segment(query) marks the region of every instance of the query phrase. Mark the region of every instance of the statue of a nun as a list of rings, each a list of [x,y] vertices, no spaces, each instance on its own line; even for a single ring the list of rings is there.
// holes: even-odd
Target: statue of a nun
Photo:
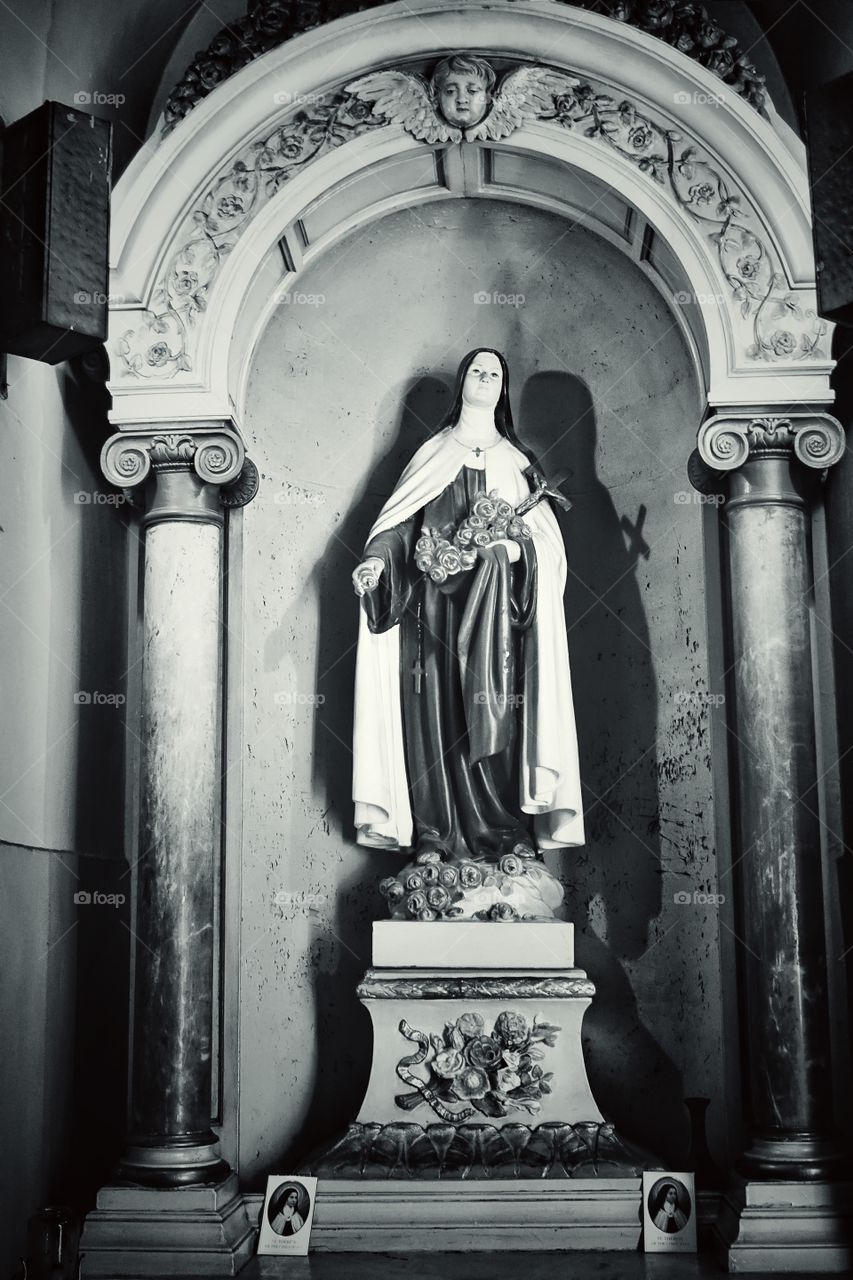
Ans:
[[[549,488],[513,431],[507,362],[498,351],[477,348],[462,359],[453,403],[442,428],[416,451],[372,528],[352,583],[362,602],[356,669],[353,794],[358,842],[370,846],[411,851],[411,872],[382,884],[393,913],[427,919],[467,915],[501,919],[553,915],[554,892],[549,907],[501,889],[503,880],[533,872],[540,851],[585,843],[578,755],[563,601],[567,566],[562,537],[550,503],[561,496]]]

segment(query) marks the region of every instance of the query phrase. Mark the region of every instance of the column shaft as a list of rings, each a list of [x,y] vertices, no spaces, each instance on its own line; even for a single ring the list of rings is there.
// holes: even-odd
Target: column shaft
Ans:
[[[830,419],[767,419],[742,422],[712,419],[700,433],[700,453],[706,463],[730,473],[722,515],[726,536],[733,713],[728,717],[735,779],[733,872],[737,908],[738,960],[751,1140],[737,1167],[750,1177],[802,1180],[827,1177],[837,1168],[838,1154],[833,1140],[830,1053],[810,625],[811,565],[809,496],[817,482],[813,472],[840,457],[837,425]]]
[[[211,1124],[216,881],[220,872],[222,649],[221,600],[223,505],[247,502],[256,489],[256,476],[235,433],[199,424],[176,433],[146,431],[113,437],[104,447],[101,464],[110,480],[125,487],[145,486],[140,755],[140,816],[136,905],[133,933],[135,952],[130,1134],[120,1171],[125,1180],[157,1187],[215,1183],[229,1175]]]

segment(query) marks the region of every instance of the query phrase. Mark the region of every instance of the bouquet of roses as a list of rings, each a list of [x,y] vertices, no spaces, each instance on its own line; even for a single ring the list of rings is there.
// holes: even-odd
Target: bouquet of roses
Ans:
[[[403,1058],[397,1067],[397,1075],[406,1083],[414,1086],[416,1093],[396,1096],[397,1105],[409,1110],[426,1100],[440,1116],[456,1121],[478,1112],[488,1117],[502,1117],[516,1109],[534,1116],[541,1111],[545,1097],[552,1092],[553,1072],[544,1070],[540,1063],[546,1059],[545,1047],[555,1046],[561,1027],[543,1020],[538,1013],[531,1023],[523,1013],[505,1009],[496,1016],[491,1033],[487,1029],[483,1015],[475,1011],[463,1012],[455,1021],[446,1023],[442,1034],[416,1032],[403,1023],[400,1028],[407,1037],[429,1045],[425,1065],[430,1077],[425,1082],[408,1070],[409,1058]],[[447,1112],[445,1107],[468,1103],[464,1110]]]
[[[415,547],[415,561],[418,569],[427,574],[433,582],[442,583],[450,576],[474,567],[479,549],[497,541],[507,539],[528,539],[531,535],[528,527],[509,502],[500,497],[496,489],[475,499],[469,514],[460,524],[450,539],[443,537],[436,531],[425,527]]]

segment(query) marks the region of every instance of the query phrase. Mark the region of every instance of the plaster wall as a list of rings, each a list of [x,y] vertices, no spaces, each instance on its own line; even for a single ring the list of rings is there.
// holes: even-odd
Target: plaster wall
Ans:
[[[255,353],[246,418],[247,445],[262,474],[260,494],[242,513],[242,563],[231,598],[230,647],[243,666],[242,724],[231,722],[229,812],[242,814],[242,832],[228,832],[228,859],[242,865],[241,934],[229,944],[240,965],[240,1168],[249,1187],[355,1117],[368,1076],[370,1024],[353,991],[370,959],[370,922],[381,909],[375,883],[397,865],[397,856],[355,847],[351,811],[351,712],[357,608],[349,582],[368,528],[408,457],[442,419],[460,356],[476,344],[501,347],[510,358],[516,426],[552,473],[566,470],[573,509],[563,520],[570,569],[566,600],[586,807],[588,846],[548,857],[564,880],[580,965],[588,969],[600,993],[584,1025],[588,1068],[597,1101],[628,1134],[654,1147],[677,1168],[689,1142],[683,1095],[711,1097],[709,1140],[724,1162],[740,1110],[732,1065],[724,1056],[734,1014],[720,980],[720,908],[700,896],[719,893],[711,732],[712,712],[706,609],[716,611],[716,584],[704,577],[704,509],[685,478],[700,411],[695,372],[675,320],[639,267],[602,239],[553,215],[491,201],[449,200],[394,214],[351,235],[307,268],[274,314]]]

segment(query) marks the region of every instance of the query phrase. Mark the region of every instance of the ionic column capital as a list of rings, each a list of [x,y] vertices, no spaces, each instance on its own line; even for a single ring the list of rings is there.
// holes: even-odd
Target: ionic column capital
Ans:
[[[697,445],[699,456],[708,467],[718,473],[735,471],[749,461],[772,458],[798,462],[809,469],[821,471],[839,461],[845,449],[845,435],[842,425],[830,415],[822,412],[797,411],[788,413],[717,413],[703,424],[699,431]]]
[[[125,490],[139,489],[148,481],[145,522],[181,520],[222,523],[224,507],[243,506],[254,497],[258,487],[258,470],[246,455],[243,443],[238,433],[220,422],[178,424],[172,429],[162,426],[144,427],[115,434],[106,441],[101,452],[101,469],[109,482]]]

